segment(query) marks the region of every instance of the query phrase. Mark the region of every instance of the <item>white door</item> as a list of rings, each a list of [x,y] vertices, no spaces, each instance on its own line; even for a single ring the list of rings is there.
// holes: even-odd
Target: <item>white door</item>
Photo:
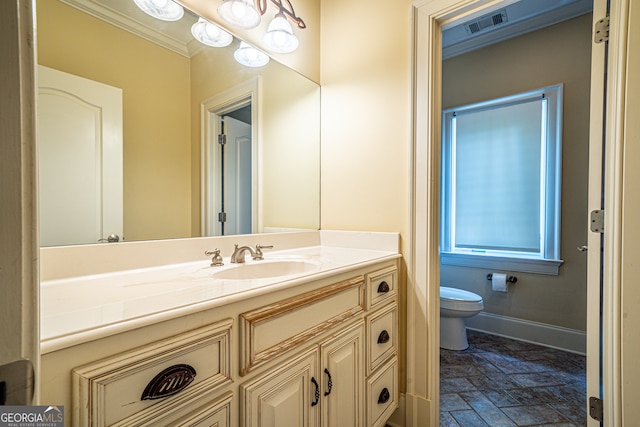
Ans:
[[[591,409],[589,403],[590,398],[602,399],[601,376],[601,325],[602,321],[601,308],[602,235],[597,232],[588,232],[587,251],[587,352],[587,425],[595,427],[601,423],[590,416]],[[596,42],[592,40],[590,107],[589,168],[588,210],[585,214],[585,224],[590,224],[590,212],[603,209],[603,141],[605,94],[606,42]],[[594,25],[602,18],[607,17],[607,9],[606,0],[595,0],[593,12]]]
[[[40,212],[40,233],[42,246],[97,243],[106,240],[109,235],[123,236],[122,200],[122,90],[111,86],[45,67],[38,66],[38,125]]]
[[[226,220],[222,227],[223,235],[250,234],[252,230],[252,150],[251,131],[251,125],[228,116],[224,116],[224,133],[226,137],[226,143],[220,147],[223,151],[222,183],[221,199],[220,204],[222,211],[226,213]]]

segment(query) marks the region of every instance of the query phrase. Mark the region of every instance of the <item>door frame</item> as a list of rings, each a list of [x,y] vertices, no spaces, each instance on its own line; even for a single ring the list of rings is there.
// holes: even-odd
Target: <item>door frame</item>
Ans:
[[[201,102],[201,157],[201,236],[208,236],[220,235],[220,227],[217,220],[210,218],[215,218],[219,191],[216,187],[214,176],[209,172],[219,161],[218,150],[214,149],[214,144],[217,144],[217,136],[221,133],[220,124],[220,117],[244,105],[251,104],[252,186],[252,233],[260,233],[263,228],[262,221],[262,193],[261,164],[262,160],[261,143],[261,92],[262,84],[261,77],[259,76],[233,87]]]
[[[34,3],[30,0],[0,1],[0,41],[2,45],[3,59],[0,64],[1,86],[0,109],[0,193],[2,200],[0,207],[0,267],[2,273],[0,291],[0,320],[4,326],[0,330],[0,380],[8,382],[7,404],[27,405],[39,402],[40,329],[38,265],[39,255],[37,190],[36,129],[36,83],[35,73],[36,55],[33,41],[35,40]],[[2,368],[13,362],[29,367],[24,371],[12,372]],[[13,381],[23,383],[23,385],[9,384]],[[10,391],[15,386],[15,393]]]
[[[426,419],[429,425],[438,425],[439,413],[439,224],[441,105],[442,27],[460,19],[481,15],[485,9],[511,0],[417,0],[412,3],[412,94],[410,212],[410,252],[407,257],[407,384],[405,414],[407,427],[424,425]],[[611,26],[614,30],[610,31],[606,113],[604,190],[605,196],[605,235],[603,243],[603,284],[602,373],[605,425],[618,426],[621,420],[620,347],[620,247],[622,235],[621,211],[622,203],[621,170],[621,152],[623,140],[625,50],[627,33],[626,25],[630,0],[611,0]],[[595,322],[588,322],[588,358],[597,359],[599,350],[593,344],[595,339],[599,342],[599,330],[593,330]],[[603,7],[607,0],[594,0],[594,20]],[[594,310],[595,304],[589,303],[587,317],[600,316]],[[603,109],[601,103],[594,111]],[[585,217],[585,228],[589,224]]]

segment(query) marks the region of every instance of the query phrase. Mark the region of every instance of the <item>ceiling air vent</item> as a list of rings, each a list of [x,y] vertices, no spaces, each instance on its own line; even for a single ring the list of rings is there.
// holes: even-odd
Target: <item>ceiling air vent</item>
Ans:
[[[478,18],[463,24],[466,30],[468,35],[473,35],[480,32],[503,24],[508,21],[506,12],[505,8],[492,13]]]

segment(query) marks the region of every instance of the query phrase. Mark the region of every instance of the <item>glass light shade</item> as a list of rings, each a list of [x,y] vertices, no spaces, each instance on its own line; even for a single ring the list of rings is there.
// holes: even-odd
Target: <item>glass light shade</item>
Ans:
[[[166,21],[175,21],[179,20],[184,16],[184,8],[171,0],[134,0],[134,2],[142,11],[155,18]]]
[[[248,0],[225,0],[218,6],[218,13],[221,18],[228,23],[236,27],[248,29],[256,27],[260,22],[260,14],[254,5]]]
[[[192,25],[191,32],[195,39],[206,45],[214,47],[224,47],[230,45],[233,40],[233,36],[216,25],[207,21],[201,17],[200,17],[197,22]]]
[[[236,61],[243,65],[250,67],[260,67],[266,65],[269,61],[269,56],[251,46],[244,42],[241,42],[239,47],[234,53],[234,57]]]
[[[268,50],[279,53],[289,53],[295,51],[300,43],[297,38],[293,33],[292,27],[286,18],[282,13],[278,13],[270,23],[266,33],[263,37],[263,43]]]

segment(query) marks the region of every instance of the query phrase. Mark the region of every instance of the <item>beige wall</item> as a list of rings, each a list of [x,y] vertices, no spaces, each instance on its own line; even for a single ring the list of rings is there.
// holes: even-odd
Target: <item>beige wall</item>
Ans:
[[[391,231],[401,233],[401,251],[406,256],[409,252],[409,181],[411,89],[410,82],[411,0],[399,0],[373,3],[367,0],[322,0],[321,15],[321,63],[322,111],[321,129],[322,141],[321,172],[321,229]],[[400,275],[400,390],[405,391],[405,364],[406,310],[405,299],[406,264],[402,264]]]
[[[591,18],[589,14],[530,34],[447,60],[443,63],[443,107],[449,108],[517,93],[559,83],[564,83],[563,152],[561,245],[561,257],[564,261],[558,276],[508,272],[518,277],[518,284],[510,286],[509,294],[492,292],[486,276],[491,270],[442,265],[441,270],[441,285],[466,289],[482,295],[485,303],[485,312],[585,331],[586,327],[586,254],[577,251],[576,247],[587,243],[588,134],[589,110]],[[509,174],[509,165],[504,165],[505,174]]]
[[[114,27],[57,1],[37,0],[38,62],[43,65],[123,89],[123,103],[124,227],[124,239],[129,240],[153,239],[191,236],[190,202],[190,80],[188,59]]]
[[[321,213],[322,229],[345,229],[402,232],[406,240],[408,230],[409,179],[410,71],[409,67],[410,23],[410,1],[377,2],[374,7],[368,0],[322,0],[321,82],[322,92],[322,184]]]

